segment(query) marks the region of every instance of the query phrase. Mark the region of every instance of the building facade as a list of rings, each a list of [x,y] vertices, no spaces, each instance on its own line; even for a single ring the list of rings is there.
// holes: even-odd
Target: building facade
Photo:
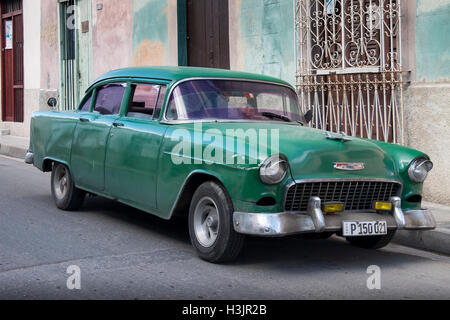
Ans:
[[[296,87],[303,110],[314,109],[314,127],[405,145],[422,150],[431,156],[435,165],[425,189],[426,200],[450,204],[450,151],[445,146],[450,144],[450,112],[448,104],[450,96],[450,26],[450,0],[1,0],[2,8],[1,118],[0,129],[7,129],[11,135],[28,136],[30,115],[36,110],[48,110],[47,99],[55,96],[59,102],[55,109],[63,110],[75,108],[87,87],[95,78],[112,69],[133,66],[162,65],[187,65],[234,69],[281,77]]]

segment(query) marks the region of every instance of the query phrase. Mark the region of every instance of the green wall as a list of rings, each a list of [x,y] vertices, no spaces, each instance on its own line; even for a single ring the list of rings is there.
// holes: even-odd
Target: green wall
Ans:
[[[450,76],[450,0],[416,0],[415,34],[416,40],[416,63],[417,81],[427,81],[431,82],[448,80]]]
[[[281,78],[293,84],[295,80],[295,62],[294,39],[294,0],[242,0],[240,21],[241,27],[241,40],[243,44],[245,53],[244,60],[244,67],[246,71],[265,74]],[[232,36],[230,41],[233,41]]]

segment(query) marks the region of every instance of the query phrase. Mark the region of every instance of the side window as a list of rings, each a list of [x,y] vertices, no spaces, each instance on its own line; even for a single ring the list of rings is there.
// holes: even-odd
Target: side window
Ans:
[[[165,86],[161,86],[157,103],[153,117],[153,119],[159,119],[163,105],[167,90],[167,87]]]
[[[160,85],[148,85],[140,84],[138,85],[133,85],[133,93],[128,108],[127,116],[130,117],[145,119],[152,119],[157,103],[160,90]]]
[[[84,111],[89,112],[91,103],[92,101],[92,93],[87,100],[85,102],[80,109],[80,111]]]
[[[122,101],[125,89],[125,85],[121,84],[110,84],[101,87],[98,90],[94,111],[98,112],[103,115],[108,115],[119,114]]]

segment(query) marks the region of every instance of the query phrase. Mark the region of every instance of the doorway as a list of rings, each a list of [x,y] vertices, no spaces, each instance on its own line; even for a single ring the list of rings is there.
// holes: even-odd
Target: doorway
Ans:
[[[187,64],[191,66],[230,69],[229,40],[229,11],[228,0],[188,0],[186,3],[186,22],[187,28],[186,32],[187,50]]]
[[[78,99],[78,88],[77,84],[78,80],[77,74],[78,74],[76,59],[76,11],[75,0],[60,1],[59,13],[60,21],[60,44],[61,70],[61,110],[72,110],[76,108]]]
[[[1,61],[2,65],[2,121],[15,122],[24,122],[24,86],[23,35],[23,13],[22,0],[3,0],[1,3],[1,33],[2,39],[1,43],[2,53],[2,57]]]

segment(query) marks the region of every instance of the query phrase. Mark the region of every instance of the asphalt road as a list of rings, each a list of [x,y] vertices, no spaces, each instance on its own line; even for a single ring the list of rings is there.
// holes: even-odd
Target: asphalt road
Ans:
[[[272,239],[249,238],[238,262],[224,265],[209,264],[197,258],[189,242],[186,219],[165,221],[121,204],[102,198],[88,198],[79,212],[64,212],[56,209],[52,201],[49,184],[50,176],[17,160],[0,156],[0,299],[318,299],[394,299],[450,299],[450,257],[430,253],[391,244],[385,249],[372,251],[352,247],[337,237],[328,240]],[[369,265],[378,265],[381,271],[381,289],[368,290],[366,283],[369,276],[366,272]],[[68,277],[67,268],[73,265],[80,267],[80,290],[69,290],[66,285]]]

